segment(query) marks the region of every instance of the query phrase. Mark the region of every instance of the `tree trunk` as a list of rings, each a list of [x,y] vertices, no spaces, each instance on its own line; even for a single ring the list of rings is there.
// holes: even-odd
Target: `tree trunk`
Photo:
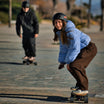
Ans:
[[[58,1],[59,0],[52,0],[53,2],[53,15],[55,13]]]
[[[104,14],[104,0],[101,0],[101,18],[100,27],[100,31],[103,31],[103,26]]]
[[[89,4],[88,15],[88,28],[90,28],[90,24],[91,12],[91,0],[89,0]]]
[[[53,2],[53,8],[55,9],[57,5],[58,1],[59,0],[52,0]]]
[[[80,11],[81,9],[80,16],[81,22],[82,24],[82,20],[83,14],[82,16],[83,11],[82,4],[82,0],[80,0]]]
[[[71,15],[72,8],[75,1],[76,0],[66,0],[67,13],[69,15]]]
[[[9,27],[11,27],[11,23],[12,15],[12,0],[9,0]]]

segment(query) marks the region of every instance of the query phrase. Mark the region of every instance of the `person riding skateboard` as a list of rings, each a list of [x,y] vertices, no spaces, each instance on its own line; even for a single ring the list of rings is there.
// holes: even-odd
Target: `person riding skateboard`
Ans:
[[[76,28],[73,22],[67,19],[66,15],[62,13],[57,13],[53,16],[52,20],[54,28],[54,41],[55,41],[59,40],[60,46],[59,56],[58,60],[60,64],[59,65],[58,69],[60,69],[64,68],[65,64],[66,64],[68,70],[76,80],[76,86],[73,88],[78,88],[72,93],[79,95],[88,94],[88,79],[86,74],[86,70],[85,69],[91,61],[95,56],[97,52],[97,49],[94,43],[92,41],[91,43],[91,38],[86,34]]]
[[[26,59],[24,60],[29,59],[31,61],[35,60],[36,54],[36,42],[35,42],[37,37],[38,37],[39,30],[39,26],[37,18],[34,12],[30,9],[30,5],[29,2],[25,1],[22,2],[22,7],[21,12],[17,15],[16,24],[16,30],[17,34],[21,39],[22,37],[22,42],[23,48],[25,52],[25,57],[22,59]],[[22,35],[21,30],[20,28],[22,26],[23,33]]]

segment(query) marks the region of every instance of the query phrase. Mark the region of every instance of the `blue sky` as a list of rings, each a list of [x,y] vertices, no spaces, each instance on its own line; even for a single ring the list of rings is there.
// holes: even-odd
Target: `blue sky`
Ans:
[[[91,12],[94,16],[97,15],[101,14],[101,10],[100,5],[101,0],[92,0],[91,4],[92,4]],[[90,1],[88,0],[76,0],[75,4],[76,3],[78,5],[80,5],[80,1],[87,3]],[[64,2],[67,0],[60,0]]]

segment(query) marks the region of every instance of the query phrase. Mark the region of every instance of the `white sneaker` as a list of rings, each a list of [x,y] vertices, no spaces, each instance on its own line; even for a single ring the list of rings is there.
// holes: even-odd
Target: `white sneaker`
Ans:
[[[29,59],[30,61],[34,61],[35,59],[35,57],[30,57]]]
[[[88,90],[83,90],[85,91],[78,89],[80,90],[76,90],[72,92],[76,95],[83,96],[84,96],[88,94]]]
[[[26,60],[30,57],[26,56],[25,56],[21,59]]]
[[[76,86],[74,87],[69,88],[72,90],[78,90],[80,88]]]

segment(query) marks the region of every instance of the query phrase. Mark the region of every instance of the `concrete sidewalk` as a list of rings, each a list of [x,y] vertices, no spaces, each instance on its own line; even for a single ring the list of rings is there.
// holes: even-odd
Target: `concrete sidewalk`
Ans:
[[[21,43],[22,41],[16,34],[14,25],[12,25],[12,28],[8,28],[8,26],[0,26],[0,60],[0,104],[70,104],[69,98],[71,92],[70,87],[74,86],[75,85],[75,81],[68,71],[67,71],[65,67],[62,71],[57,69],[58,65],[57,59],[59,50],[59,46],[57,45],[53,45],[53,34],[52,30],[53,28],[51,24],[40,24],[40,33],[38,38],[37,39],[37,60],[38,64],[37,66],[31,65],[23,65],[22,62],[22,57],[24,56],[24,52],[22,48],[22,44]],[[104,102],[104,74],[103,76],[104,70],[104,47],[103,49],[104,41],[104,32],[99,32],[97,25],[96,27],[91,27],[91,29],[85,29],[84,31],[89,34],[92,40],[92,41],[96,43],[98,49],[98,53],[97,55],[88,67],[87,69],[87,73],[89,80],[89,104],[103,104]]]

